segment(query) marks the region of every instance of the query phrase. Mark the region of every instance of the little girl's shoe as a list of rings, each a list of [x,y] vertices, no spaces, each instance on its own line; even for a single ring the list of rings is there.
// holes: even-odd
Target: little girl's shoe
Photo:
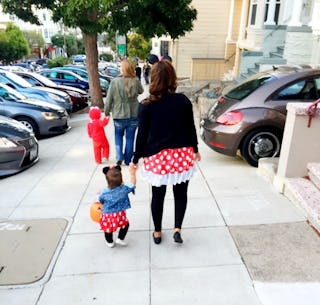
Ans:
[[[127,243],[122,240],[118,238],[117,237],[116,244],[123,247],[127,246]]]
[[[115,246],[114,242],[110,243],[106,242],[106,243],[109,248],[113,248]]]

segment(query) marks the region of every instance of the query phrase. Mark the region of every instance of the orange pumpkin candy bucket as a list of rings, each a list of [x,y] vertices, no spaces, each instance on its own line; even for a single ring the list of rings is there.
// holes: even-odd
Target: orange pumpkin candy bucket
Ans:
[[[99,202],[94,202],[90,207],[90,216],[92,220],[96,222],[100,222],[100,216],[102,212],[102,204]]]

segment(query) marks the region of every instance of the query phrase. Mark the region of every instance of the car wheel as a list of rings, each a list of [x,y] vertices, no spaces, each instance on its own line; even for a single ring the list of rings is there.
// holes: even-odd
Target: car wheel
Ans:
[[[35,121],[32,119],[28,117],[19,117],[15,119],[20,122],[24,125],[32,132],[36,135],[34,136],[39,136],[39,130],[37,125]]]
[[[258,165],[258,160],[261,158],[271,157],[275,157],[279,156],[281,145],[282,138],[281,133],[275,130],[267,129],[263,130],[259,129],[261,130],[256,130],[251,132],[247,135],[242,143],[241,148],[241,154],[244,159],[252,166],[257,167]]]

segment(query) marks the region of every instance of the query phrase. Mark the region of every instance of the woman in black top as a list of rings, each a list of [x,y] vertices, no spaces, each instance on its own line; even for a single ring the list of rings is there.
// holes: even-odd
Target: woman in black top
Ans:
[[[194,122],[192,105],[189,99],[183,94],[175,93],[177,82],[176,74],[173,65],[168,61],[160,61],[152,66],[151,73],[151,80],[149,88],[150,95],[148,99],[143,100],[139,106],[138,119],[138,133],[136,138],[135,149],[133,160],[130,166],[137,166],[139,159],[143,157],[143,164],[141,172],[142,178],[148,181],[152,186],[152,193],[151,208],[155,231],[153,235],[154,242],[158,245],[161,241],[161,236],[163,207],[166,190],[167,185],[173,185],[173,190],[175,206],[174,242],[182,243],[181,232],[181,228],[187,204],[187,195],[188,183],[192,176],[195,170],[195,161],[200,161],[201,157],[198,151],[198,144],[196,131]]]

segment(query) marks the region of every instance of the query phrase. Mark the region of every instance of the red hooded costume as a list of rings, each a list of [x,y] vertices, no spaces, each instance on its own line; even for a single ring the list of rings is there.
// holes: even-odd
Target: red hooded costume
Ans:
[[[90,138],[92,138],[93,142],[95,160],[97,163],[101,163],[103,158],[109,159],[109,152],[110,148],[109,143],[106,136],[104,128],[109,122],[109,117],[105,117],[101,120],[101,110],[97,107],[91,107],[89,111],[89,116],[91,120],[87,125],[87,131]]]

